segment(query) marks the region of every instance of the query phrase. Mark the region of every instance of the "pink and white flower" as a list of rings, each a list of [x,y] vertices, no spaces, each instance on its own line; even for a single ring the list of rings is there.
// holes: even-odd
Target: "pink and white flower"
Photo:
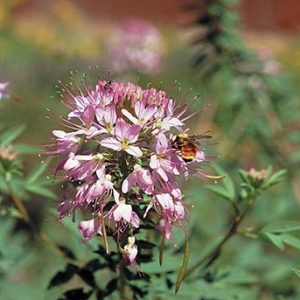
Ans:
[[[180,175],[179,169],[178,168],[178,164],[175,160],[174,151],[175,150],[170,147],[170,141],[168,141],[165,135],[166,134],[160,133],[157,137],[155,147],[155,153],[151,155],[149,164],[150,168],[154,170],[160,175],[163,180],[167,182],[168,180],[168,175],[166,174],[170,173],[176,175]]]
[[[146,194],[152,194],[154,190],[154,187],[152,177],[150,171],[142,168],[140,165],[136,164],[134,167],[134,171],[128,175],[126,179],[123,181],[122,188],[122,192],[127,194],[129,190],[134,186],[138,185],[142,191],[143,190]]]
[[[147,106],[142,102],[144,101],[137,101],[134,106],[136,117],[133,116],[128,110],[124,109],[122,109],[122,113],[134,124],[137,124],[141,126],[145,125],[154,115],[156,113],[157,109],[156,105],[152,104],[151,104]]]
[[[131,155],[138,157],[141,157],[143,154],[140,148],[137,146],[131,145],[133,144],[137,141],[141,128],[139,125],[130,125],[126,123],[123,119],[119,118],[117,121],[115,131],[115,137],[110,137],[103,139],[100,143],[102,146],[118,151],[124,150],[125,151]]]
[[[167,239],[171,239],[174,226],[182,226],[186,216],[185,198],[182,192],[180,184],[180,177],[188,178],[192,174],[203,175],[202,164],[206,159],[202,148],[198,150],[197,154],[194,160],[187,162],[182,158],[181,153],[174,143],[174,136],[185,131],[183,127],[187,108],[179,111],[174,102],[164,91],[149,88],[145,89],[131,83],[121,83],[106,81],[99,81],[93,89],[85,83],[83,91],[76,91],[68,90],[64,102],[71,111],[64,121],[69,130],[53,130],[55,144],[50,146],[53,150],[49,154],[58,155],[62,157],[57,170],[62,171],[65,179],[73,186],[58,207],[58,214],[59,220],[72,214],[74,221],[76,210],[85,210],[85,215],[89,213],[91,217],[79,223],[78,228],[84,240],[88,240],[100,234],[104,237],[114,234],[119,243],[124,240],[121,236],[128,238],[128,243],[124,248],[124,258],[131,265],[135,263],[138,251],[133,234],[140,228],[141,224],[149,224],[147,221],[156,222],[156,226]],[[151,219],[154,214],[155,218]]]
[[[82,234],[82,238],[85,240],[88,240],[92,238],[98,234],[102,235],[101,226],[99,218],[95,218],[90,220],[85,221],[81,221],[78,226],[78,231]]]
[[[128,242],[124,247],[123,257],[125,261],[127,261],[128,264],[133,265],[135,264],[135,261],[138,253],[138,249],[136,245],[135,244],[135,237],[133,236],[129,236],[128,238]]]
[[[126,198],[119,198],[121,199],[115,201],[118,203],[114,205],[111,210],[113,219],[117,222],[125,222],[132,225],[133,227],[138,228],[140,224],[140,220],[138,216],[133,210],[131,205],[130,204],[126,204],[125,199]]]

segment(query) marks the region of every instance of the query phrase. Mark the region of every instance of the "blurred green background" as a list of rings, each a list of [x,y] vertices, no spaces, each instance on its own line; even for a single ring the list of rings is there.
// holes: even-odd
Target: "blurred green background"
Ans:
[[[230,7],[237,1],[212,1],[217,5],[210,11],[204,6],[210,1],[200,1],[201,10],[186,10],[186,1],[171,1],[160,8],[153,3],[153,13],[149,12],[149,2],[135,6],[135,1],[129,1],[127,9],[120,1],[105,1],[93,2],[62,0],[42,1],[2,0],[0,4],[0,82],[10,81],[11,100],[0,102],[0,123],[5,128],[22,124],[27,125],[24,133],[18,138],[18,142],[41,147],[51,141],[51,131],[61,127],[55,117],[66,112],[57,94],[55,86],[58,80],[69,81],[70,71],[76,71],[80,74],[90,73],[91,79],[99,74],[102,79],[121,80],[130,80],[144,87],[150,83],[157,88],[161,86],[178,101],[188,102],[198,98],[192,109],[203,107],[203,111],[188,124],[195,133],[211,128],[215,140],[205,148],[214,161],[219,163],[238,183],[237,169],[254,167],[262,169],[272,165],[275,170],[282,168],[289,170],[285,180],[259,200],[244,226],[262,226],[275,220],[299,220],[300,184],[299,170],[300,152],[299,116],[300,74],[300,42],[296,24],[284,29],[279,21],[275,29],[266,26],[276,21],[265,22],[258,27],[248,22],[247,5],[242,1],[238,9]],[[300,257],[297,251],[288,247],[283,252],[264,242],[238,236],[229,242],[217,264],[220,272],[233,272],[227,282],[209,286],[212,294],[189,296],[185,289],[177,299],[300,299],[299,279],[290,268],[300,268]],[[67,285],[47,291],[48,282],[58,269],[63,269],[65,262],[53,249],[33,238],[22,224],[17,226],[9,217],[1,216],[0,298],[5,300],[32,299],[57,299],[63,290],[76,286],[86,286],[78,277]],[[161,34],[162,52],[160,71],[155,74],[143,74],[134,69],[122,74],[110,73],[112,60],[109,56],[108,41],[119,23],[130,17],[141,17],[154,22]],[[191,261],[197,261],[216,238],[220,237],[228,226],[231,213],[227,203],[205,189],[207,182],[194,179],[184,188],[186,199],[191,207],[187,228],[191,237]],[[73,250],[83,263],[92,257],[91,249],[96,246],[97,240],[83,245],[72,221],[57,222],[55,208],[61,196],[60,187],[54,184],[50,187],[57,193],[57,200],[33,195],[26,204],[38,227],[43,229],[55,242]],[[24,173],[29,173],[35,165],[41,164],[42,158],[35,154],[26,156],[24,160]],[[179,266],[182,258],[179,254],[166,265],[176,270]],[[223,31],[214,30],[212,16],[216,17],[224,27]],[[252,9],[257,9],[257,15],[263,15],[265,8],[252,1]],[[148,299],[175,299],[172,291],[165,295],[155,296]],[[236,27],[235,18],[241,11],[243,18],[242,26]],[[179,231],[174,237],[174,244],[181,245],[183,238]],[[211,16],[209,21],[193,22],[197,16]],[[46,174],[51,175],[54,171],[54,164],[50,164]],[[241,298],[230,295],[229,290],[237,291]],[[156,286],[162,288],[165,283],[158,279]],[[171,242],[167,247],[171,252],[175,248]],[[205,34],[211,30],[218,38]],[[169,5],[175,10],[167,11]],[[105,10],[101,14],[101,4]],[[222,292],[225,284],[227,291]]]

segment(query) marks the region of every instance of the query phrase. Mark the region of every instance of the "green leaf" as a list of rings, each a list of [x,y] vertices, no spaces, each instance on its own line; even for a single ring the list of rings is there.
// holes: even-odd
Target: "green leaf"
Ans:
[[[284,244],[280,236],[281,235],[278,235],[270,233],[262,233],[260,236],[266,239],[271,242],[274,246],[278,247],[279,249],[283,251],[284,249]]]
[[[18,126],[17,126],[5,131],[5,132],[0,135],[0,143],[2,146],[6,146],[10,145],[13,141],[21,135],[25,129],[25,125],[20,125]]]
[[[233,202],[233,200],[230,196],[225,188],[221,186],[213,185],[208,185],[210,186],[205,187],[209,190],[213,192],[217,195],[225,199],[231,201],[229,202]]]
[[[300,249],[300,239],[294,236],[287,233],[281,233],[263,232],[263,231],[258,234],[261,236],[261,237],[266,239],[281,250],[284,250],[286,244],[294,248],[299,249]]]
[[[36,154],[41,152],[44,151],[40,148],[28,145],[22,144],[16,144],[15,146],[14,144],[14,149],[17,153],[22,154]]]
[[[26,186],[26,190],[29,192],[42,196],[53,199],[56,199],[56,194],[54,193],[49,189],[45,187],[38,185],[28,185],[30,186]]]
[[[258,283],[260,279],[256,276],[247,271],[240,268],[238,268],[234,266],[229,266],[218,270],[218,272],[221,272],[221,274],[224,274],[224,279],[222,279],[222,283],[231,284],[249,284]]]
[[[175,294],[177,293],[179,289],[181,284],[184,279],[187,269],[188,266],[189,256],[190,249],[188,236],[186,236],[184,248],[184,252],[183,261],[179,271],[178,276],[176,282],[175,290]]]
[[[267,225],[260,230],[262,232],[278,233],[291,232],[300,230],[300,222],[292,221],[278,221]]]
[[[290,269],[300,278],[300,270],[298,270],[294,268]]]
[[[67,268],[63,271],[60,271],[55,274],[50,281],[49,286],[48,284],[48,289],[50,289],[59,285],[63,284],[67,282],[78,272],[78,268],[77,266],[72,264],[69,264],[65,267]]]
[[[29,174],[27,182],[29,184],[36,182],[39,178],[46,170],[49,164],[49,160],[45,162],[38,165],[37,166],[33,171]]]
[[[233,203],[235,198],[235,190],[234,185],[231,179],[227,174],[221,181],[213,185],[211,185],[207,186],[207,188],[219,196],[220,196],[225,199],[228,200]],[[218,174],[225,174],[225,172],[221,167],[217,166],[214,167]]]
[[[250,186],[250,182],[248,177],[248,173],[244,170],[239,170],[238,172],[243,182],[249,184]]]
[[[288,245],[294,248],[299,249],[300,249],[300,239],[296,237],[289,234],[283,234],[282,236],[281,234],[283,242]]]
[[[267,179],[266,184],[266,185],[270,186],[275,184],[283,180],[284,177],[287,171],[285,170],[281,170],[277,172],[272,175],[271,175],[269,179]]]

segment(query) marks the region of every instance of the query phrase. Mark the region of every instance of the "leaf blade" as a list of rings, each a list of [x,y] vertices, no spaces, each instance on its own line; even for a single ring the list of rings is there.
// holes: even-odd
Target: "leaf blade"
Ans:
[[[183,280],[184,280],[188,265],[190,248],[188,236],[186,236],[184,248],[184,252],[183,261],[179,271],[178,276],[176,282],[175,291],[175,293],[176,295],[178,291]]]

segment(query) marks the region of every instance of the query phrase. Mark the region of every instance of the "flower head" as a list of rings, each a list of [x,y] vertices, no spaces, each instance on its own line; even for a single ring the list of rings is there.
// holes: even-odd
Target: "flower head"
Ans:
[[[140,20],[130,20],[121,24],[112,34],[112,38],[109,45],[109,54],[111,58],[113,70],[118,73],[133,70],[142,73],[152,73],[157,72],[159,68],[163,49],[161,36],[159,32],[151,23]]]
[[[250,181],[253,185],[255,187],[260,187],[263,183],[270,175],[270,169],[268,169],[256,170],[256,169],[252,167],[248,172],[247,174]]]
[[[17,154],[14,149],[13,146],[9,145],[11,146],[0,146],[0,159],[2,159],[8,161],[13,161],[17,156]]]
[[[180,187],[180,177],[187,177],[192,174],[203,175],[201,167],[205,157],[203,150],[198,149],[194,159],[184,160],[180,147],[174,145],[174,137],[184,131],[184,124],[186,109],[179,110],[175,108],[173,100],[163,91],[152,88],[145,89],[131,83],[121,83],[105,81],[99,81],[94,88],[84,84],[84,91],[76,92],[69,90],[64,100],[66,104],[71,110],[64,122],[71,129],[67,132],[60,130],[53,131],[54,143],[51,147],[50,153],[62,156],[62,160],[58,168],[64,175],[66,180],[74,184],[73,196],[69,194],[65,200],[57,207],[60,220],[71,213],[74,217],[78,209],[90,212],[91,216],[89,220],[80,222],[78,228],[84,240],[90,239],[107,231],[116,235],[116,240],[121,241],[121,236],[125,234],[128,239],[128,243],[124,249],[126,253],[125,257],[130,264],[134,263],[137,252],[134,237],[135,231],[155,213],[156,228],[169,240],[172,236],[173,226],[182,226],[186,215],[186,207],[184,197]]]

